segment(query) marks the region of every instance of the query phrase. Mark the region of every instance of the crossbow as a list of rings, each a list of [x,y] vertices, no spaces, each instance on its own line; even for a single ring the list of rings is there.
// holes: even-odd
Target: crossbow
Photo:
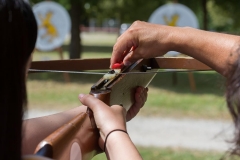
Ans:
[[[93,85],[90,90],[90,94],[99,99],[110,106],[116,104],[121,105],[128,110],[134,102],[134,89],[138,86],[147,87],[157,73],[165,70],[163,69],[169,69],[189,71],[203,70],[211,70],[211,68],[197,60],[192,58],[170,58],[159,57],[155,58],[140,60],[127,67],[123,67],[120,73],[116,74],[113,78],[109,79],[102,78]],[[77,116],[68,123],[58,129],[40,142],[35,151],[35,154],[55,159],[64,160],[71,159],[70,156],[74,149],[79,148],[83,160],[91,159],[94,156],[102,152],[98,145],[98,141],[99,135],[98,130],[96,127],[92,112],[88,109],[87,113],[82,113]],[[32,62],[30,72],[45,71],[79,73],[89,73],[90,70],[98,70],[109,69],[110,64],[110,60],[108,57],[103,59],[86,59],[66,60],[44,61],[36,61]]]

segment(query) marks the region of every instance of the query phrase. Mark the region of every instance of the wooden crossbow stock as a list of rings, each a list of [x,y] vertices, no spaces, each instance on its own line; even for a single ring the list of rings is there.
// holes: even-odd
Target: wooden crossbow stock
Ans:
[[[127,74],[120,74],[111,80],[106,81],[102,78],[91,87],[90,93],[104,102],[108,105],[120,104],[128,110],[134,102],[134,89],[138,86],[147,87],[157,73],[153,72],[162,69],[173,69],[196,70],[211,70],[211,68],[193,58],[165,58],[161,57],[143,60],[140,60],[129,67],[124,68],[122,72]],[[99,136],[98,129],[96,128],[92,113],[89,109],[87,113],[82,113],[77,116],[67,124],[66,124],[45,138],[37,147],[35,151],[36,154],[52,158],[54,159],[65,160],[69,159],[74,149],[80,149],[82,159],[90,159],[97,154],[102,152],[98,145],[98,140]],[[104,59],[91,59],[69,60],[44,61],[32,62],[31,69],[46,70],[76,71],[109,69],[110,61],[109,57]],[[142,72],[137,74],[131,74],[131,72]]]

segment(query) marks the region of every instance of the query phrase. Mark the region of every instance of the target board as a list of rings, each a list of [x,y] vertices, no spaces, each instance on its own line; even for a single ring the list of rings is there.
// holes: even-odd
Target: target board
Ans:
[[[38,27],[38,34],[36,46],[37,49],[43,51],[50,51],[62,46],[66,38],[66,37],[70,32],[71,26],[71,22],[70,17],[67,11],[59,4],[55,2],[47,1],[43,2],[40,2],[33,6],[33,11],[36,18],[37,23]]]

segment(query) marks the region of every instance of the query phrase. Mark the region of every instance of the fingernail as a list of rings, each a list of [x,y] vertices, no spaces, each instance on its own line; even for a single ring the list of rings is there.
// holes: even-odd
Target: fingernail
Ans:
[[[126,66],[130,66],[131,64],[131,62],[127,61],[125,61],[124,64]]]
[[[79,94],[78,98],[79,96],[80,100],[83,96],[84,98],[84,94]]]

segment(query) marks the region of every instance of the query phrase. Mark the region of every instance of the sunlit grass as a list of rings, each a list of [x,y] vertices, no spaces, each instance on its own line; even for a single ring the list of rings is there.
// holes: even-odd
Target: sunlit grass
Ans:
[[[81,38],[82,45],[86,45],[101,46],[113,46],[115,43],[119,35],[117,34],[119,33],[115,33],[99,32],[81,32],[80,36]],[[67,37],[64,43],[65,45],[69,44],[70,40],[70,37]]]
[[[60,54],[56,51],[46,52],[42,52],[36,51],[35,53],[34,51],[33,57],[33,61],[37,61],[54,60],[60,60],[61,58],[60,59]],[[83,52],[81,56],[82,59],[91,58],[109,58],[111,57],[111,53],[108,52],[104,53],[88,52]],[[63,59],[69,59],[69,55],[67,51],[66,50],[63,54]]]
[[[211,119],[217,118],[221,119],[221,118],[225,119],[229,117],[225,102],[224,97],[209,93],[201,94],[195,94],[191,92],[187,93],[179,93],[174,91],[170,91],[166,89],[158,88],[154,87],[150,85],[149,90],[149,96],[144,108],[143,108],[141,113],[145,115],[154,116],[160,116],[169,117],[167,116],[176,117],[181,117],[204,118],[213,118]]]
[[[85,46],[106,46],[113,47],[117,39],[118,35],[117,33],[113,33],[97,32],[82,32],[81,35],[82,45]],[[33,55],[33,59],[34,61],[45,60],[58,60],[60,59],[60,55],[58,51],[56,50],[52,50],[54,51],[43,52],[39,51],[35,51]],[[102,53],[92,52],[83,52],[81,56],[81,58],[109,58],[111,57],[111,53],[109,52]],[[69,59],[68,46],[70,39],[69,41],[69,37],[65,42],[64,46],[65,45],[66,47],[64,48],[63,55],[64,59]]]
[[[115,43],[118,37],[118,34],[116,33],[109,33],[107,34],[103,32],[95,32],[91,33],[83,32],[85,33],[81,33],[82,43],[84,45],[98,45],[113,46]]]
[[[224,155],[228,155],[225,153],[223,153],[211,151],[197,151],[184,149],[176,148],[168,148],[162,149],[164,148],[143,147],[138,147],[138,149],[141,155],[144,160],[219,160],[224,157],[224,156],[226,157],[225,160],[236,160],[240,158],[236,157],[232,157],[226,156]],[[107,160],[105,154],[103,153],[99,155],[98,155],[93,158],[93,160]]]
[[[147,116],[157,116],[166,117],[170,116],[175,117],[188,117],[199,118],[222,119],[227,119],[229,118],[227,109],[224,101],[223,90],[217,88],[213,82],[203,85],[199,82],[200,76],[205,76],[209,77],[213,80],[218,74],[213,71],[210,75],[205,75],[202,73],[196,73],[197,80],[195,79],[197,88],[196,92],[192,92],[189,86],[181,81],[182,78],[188,80],[184,78],[187,73],[178,75],[179,81],[176,86],[171,86],[171,77],[169,77],[169,73],[164,75],[158,74],[150,85],[149,90],[148,99],[140,114]],[[91,86],[99,80],[101,76],[91,75],[82,75],[70,74],[70,83],[65,83],[63,74],[59,73],[39,73],[37,74],[29,74],[28,86],[29,108],[48,109],[51,105],[51,109],[62,110],[71,108],[80,105],[78,98],[79,93],[89,94]],[[166,80],[170,81],[167,83],[160,82]]]

